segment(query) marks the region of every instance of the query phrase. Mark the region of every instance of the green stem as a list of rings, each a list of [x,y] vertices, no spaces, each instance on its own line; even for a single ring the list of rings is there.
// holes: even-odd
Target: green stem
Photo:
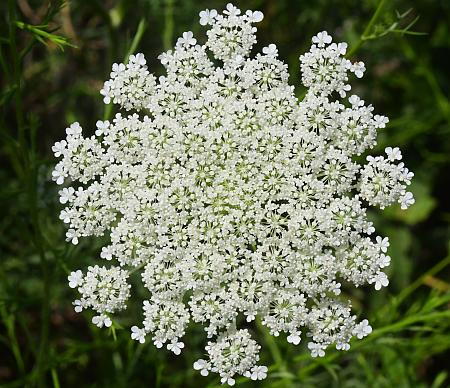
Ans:
[[[48,265],[45,253],[44,244],[44,240],[41,229],[41,221],[39,215],[38,203],[37,174],[37,166],[36,153],[34,148],[36,132],[30,131],[30,142],[28,143],[26,136],[27,125],[25,119],[22,103],[22,86],[21,82],[22,70],[22,64],[15,38],[16,32],[16,1],[9,0],[9,38],[13,67],[13,77],[16,88],[14,97],[16,117],[16,123],[18,130],[18,142],[20,150],[20,158],[23,167],[22,184],[26,194],[28,207],[31,223],[31,239],[39,255],[41,267],[43,288],[41,318],[41,326],[39,349],[35,366],[35,370],[38,378],[38,386],[47,387],[45,375],[46,371],[45,362],[48,355],[48,345],[50,318],[50,291],[51,285]]]
[[[164,50],[169,50],[172,46],[173,42],[174,24],[174,17],[173,13],[174,9],[174,0],[166,0],[166,4],[164,12],[164,22],[165,27],[163,33],[163,44]]]
[[[28,149],[26,148],[25,133],[25,125],[23,117],[23,110],[21,97],[21,64],[19,60],[16,43],[16,8],[15,10],[16,5],[14,1],[10,0],[8,1],[9,9],[9,38],[12,60],[13,76],[14,88],[15,86],[14,97],[15,109],[18,133],[18,142],[22,151]],[[24,158],[24,164],[26,165],[28,161],[26,152],[22,152],[20,157]]]
[[[378,5],[372,17],[366,27],[363,33],[357,42],[347,54],[346,57],[351,57],[357,52],[364,42],[375,24],[378,20],[386,3],[386,0],[381,0]]]
[[[450,318],[450,311],[442,311],[440,312],[435,312],[423,315],[410,316],[400,321],[380,328],[375,330],[367,337],[354,343],[352,342],[352,348],[353,350],[361,348],[371,342],[386,334],[401,331],[418,322],[426,322],[441,318]],[[335,351],[335,352],[320,359],[316,359],[315,362],[302,368],[300,372],[300,379],[304,378],[312,371],[323,365],[328,364],[341,356],[344,352]],[[293,359],[296,361],[300,361],[305,358],[309,357],[309,353],[308,355],[301,355]]]
[[[395,298],[393,304],[394,309],[401,304],[407,297],[423,284],[424,279],[429,276],[433,276],[449,265],[450,265],[450,255],[443,259],[430,269],[423,274],[407,287],[400,292]]]
[[[278,346],[274,338],[270,333],[267,327],[263,325],[259,318],[256,319],[256,324],[261,333],[263,333],[264,339],[275,362],[276,368],[282,376],[281,382],[283,387],[287,388],[289,387],[293,387],[292,381],[293,375],[288,369]]]
[[[129,59],[129,56],[133,54],[136,50],[141,40],[146,29],[147,25],[144,18],[142,18],[139,23],[137,30],[130,46],[126,54],[124,63],[127,64]]]
[[[51,369],[52,380],[54,388],[60,388],[59,378],[58,377],[57,370],[54,368]]]
[[[14,315],[8,313],[4,305],[0,303],[0,315],[5,326],[7,330],[7,334],[9,339],[9,345],[14,356],[20,375],[23,376],[25,369],[23,358],[21,352],[17,338],[15,328],[15,319]]]
[[[450,103],[448,98],[443,91],[435,75],[431,69],[430,71],[430,66],[427,65],[421,56],[417,54],[411,44],[409,44],[406,40],[402,40],[402,46],[403,50],[408,59],[415,63],[416,63],[417,72],[424,77],[429,86],[432,93],[441,112],[443,117],[450,125]]]

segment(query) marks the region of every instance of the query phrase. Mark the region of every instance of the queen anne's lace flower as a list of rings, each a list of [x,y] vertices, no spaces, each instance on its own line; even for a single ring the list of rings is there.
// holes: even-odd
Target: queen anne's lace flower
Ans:
[[[340,297],[341,283],[360,285],[373,284],[376,290],[388,285],[388,278],[382,269],[389,265],[388,239],[374,235],[375,228],[366,218],[366,205],[385,207],[398,201],[403,209],[415,202],[407,188],[413,175],[404,165],[399,148],[386,147],[386,156],[368,156],[366,164],[359,164],[354,157],[375,146],[377,130],[385,127],[388,118],[373,114],[374,108],[350,93],[349,72],[361,77],[365,69],[364,63],[353,63],[344,57],[348,45],[334,42],[325,31],[313,36],[311,50],[300,57],[303,84],[309,89],[304,99],[298,102],[288,81],[287,67],[278,57],[277,47],[271,43],[253,58],[248,56],[256,40],[254,23],[263,19],[261,11],[244,13],[229,3],[222,15],[211,9],[200,12],[200,24],[209,26],[207,43],[199,45],[191,32],[184,33],[174,48],[158,57],[168,73],[157,80],[148,70],[143,54],[130,56],[128,64],[114,64],[110,78],[101,91],[105,101],[135,112],[96,123],[96,136],[84,138],[78,122],[66,129],[67,137],[53,146],[54,156],[62,158],[52,173],[57,184],[72,183],[60,191],[60,202],[66,206],[59,217],[68,225],[67,239],[76,245],[81,237],[108,234],[111,242],[98,253],[101,259],[119,264],[111,267],[90,266],[84,275],[80,269],[69,275],[69,286],[78,289],[81,297],[74,302],[75,312],[90,308],[97,312],[92,321],[100,327],[112,325],[111,314],[123,309],[130,294],[129,273],[142,269],[141,276],[148,295],[143,304],[143,324],[131,327],[131,337],[142,343],[150,336],[154,344],[179,354],[185,346],[181,339],[190,320],[204,325],[209,341],[206,347],[207,358],[196,361],[193,366],[205,377],[210,371],[220,374],[223,383],[234,384],[236,374],[256,380],[266,378],[268,368],[257,365],[260,347],[245,328],[258,318],[274,336],[286,335],[287,341],[297,346],[304,337],[313,357],[322,357],[330,344],[347,351],[352,336],[362,338],[372,332],[367,320],[357,323],[349,302]]]

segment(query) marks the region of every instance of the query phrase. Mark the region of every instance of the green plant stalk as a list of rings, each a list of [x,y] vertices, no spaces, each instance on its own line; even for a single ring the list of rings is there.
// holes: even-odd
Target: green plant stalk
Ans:
[[[14,22],[16,17],[15,2],[10,0],[8,2],[8,8],[10,21],[9,28],[9,41],[11,50],[13,74],[13,87],[15,87],[14,96],[15,109],[18,133],[18,142],[21,158],[22,156],[24,165],[28,165],[27,153],[23,151],[26,149],[25,144],[25,126],[21,97],[21,64],[17,55],[16,36],[16,27]]]
[[[31,239],[39,254],[42,274],[43,289],[41,315],[41,323],[40,342],[39,349],[35,366],[35,370],[38,376],[38,386],[42,387],[46,387],[45,374],[45,362],[48,351],[49,341],[50,307],[50,299],[51,289],[49,269],[44,247],[44,240],[42,234],[38,207],[37,190],[36,157],[36,153],[34,149],[28,149],[36,143],[33,138],[37,134],[33,131],[29,132],[31,136],[29,145],[26,138],[26,125],[22,103],[22,87],[21,83],[22,69],[22,63],[19,55],[15,37],[16,37],[16,3],[12,0],[8,0],[8,6],[10,23],[9,28],[9,38],[13,66],[14,82],[17,87],[15,91],[14,99],[18,134],[18,141],[23,170],[22,183],[24,189],[27,197],[27,203],[31,221]]]
[[[449,100],[443,92],[435,75],[425,63],[421,57],[417,55],[412,46],[406,41],[402,41],[402,45],[403,51],[408,58],[413,62],[417,64],[417,69],[419,73],[424,77],[428,84],[439,108],[445,120],[450,124],[450,104]]]
[[[126,65],[128,62],[130,54],[131,56],[135,52],[140,42],[147,27],[146,21],[142,17],[139,23],[135,34],[131,44],[126,54],[124,62]]]
[[[398,322],[374,330],[369,336],[362,340],[352,343],[352,349],[355,350],[363,347],[368,343],[375,341],[384,334],[398,332],[406,329],[413,324],[419,322],[428,322],[443,318],[450,319],[450,311],[443,311],[420,315],[416,315],[408,317]],[[328,355],[321,359],[316,359],[315,363],[308,365],[301,369],[300,374],[300,378],[304,378],[312,371],[319,367],[335,360],[346,353],[337,351]],[[306,358],[310,355],[301,355],[293,359],[299,361]]]
[[[423,282],[426,277],[435,275],[447,266],[450,265],[450,255],[449,255],[443,259],[430,269],[423,274],[407,287],[404,289],[394,298],[393,305],[394,308],[401,304],[407,297],[423,284]]]
[[[287,388],[293,386],[290,376],[294,377],[293,373],[290,373],[288,369],[276,342],[273,337],[268,330],[262,323],[259,318],[256,318],[256,325],[261,333],[263,334],[266,343],[275,362],[275,367],[283,376],[281,383],[283,383],[282,386]]]
[[[46,24],[37,26],[35,25],[30,25],[16,20],[16,25],[19,29],[30,31],[32,34],[34,39],[46,45],[48,44],[47,41],[51,41],[56,45],[63,51],[65,46],[76,47],[76,46],[72,44],[64,37],[57,35],[51,33],[44,30],[44,28],[48,28]]]
[[[57,370],[54,368],[52,368],[51,371],[51,373],[53,385],[54,388],[60,388],[59,378],[58,377]]]
[[[9,345],[14,356],[20,375],[23,375],[25,371],[25,367],[23,359],[17,338],[15,330],[15,319],[14,315],[8,314],[4,305],[0,303],[0,315],[2,319],[3,323],[6,327],[9,340]]]
[[[174,0],[165,0],[164,18],[164,22],[165,27],[163,33],[162,39],[163,45],[164,50],[169,50],[172,46],[174,30]]]
[[[366,27],[364,31],[357,42],[347,54],[346,57],[352,57],[359,49],[362,45],[366,39],[367,36],[381,15],[384,7],[386,3],[386,0],[380,0],[380,1],[372,17]]]

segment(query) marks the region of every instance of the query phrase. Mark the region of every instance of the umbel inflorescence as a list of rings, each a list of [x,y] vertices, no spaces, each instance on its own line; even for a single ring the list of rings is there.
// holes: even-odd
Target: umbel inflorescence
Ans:
[[[60,191],[60,201],[66,206],[59,217],[68,225],[67,240],[76,245],[80,237],[108,235],[110,243],[98,254],[105,264],[90,266],[84,274],[80,269],[69,275],[69,285],[81,294],[74,304],[76,312],[91,308],[96,314],[92,320],[98,327],[111,326],[113,314],[125,308],[130,295],[129,275],[139,270],[148,296],[143,302],[143,320],[131,329],[131,338],[143,343],[149,338],[157,348],[164,346],[178,355],[184,347],[182,339],[190,321],[203,324],[207,334],[205,357],[193,365],[203,375],[218,372],[223,382],[233,385],[236,374],[256,379],[266,378],[267,367],[258,365],[260,345],[251,337],[252,321],[258,318],[274,336],[286,335],[288,342],[297,345],[304,336],[313,357],[322,357],[330,344],[347,351],[352,336],[362,338],[371,332],[367,319],[357,323],[349,302],[340,297],[341,283],[357,286],[372,284],[377,291],[389,283],[383,268],[389,265],[388,239],[375,235],[375,229],[366,217],[366,206],[383,208],[397,201],[404,210],[415,201],[406,189],[413,175],[403,164],[400,149],[387,147],[383,156],[368,156],[364,165],[353,159],[376,144],[377,129],[384,128],[389,119],[373,114],[373,108],[355,95],[350,95],[349,74],[361,78],[365,69],[363,62],[353,63],[345,58],[346,43],[333,43],[330,35],[322,31],[312,38],[310,51],[300,56],[302,81],[309,90],[300,102],[288,82],[288,68],[278,57],[277,48],[273,43],[251,58],[249,54],[256,41],[254,24],[263,18],[261,11],[243,13],[229,3],[222,15],[211,9],[200,12],[200,24],[209,26],[206,43],[201,46],[189,31],[182,34],[174,49],[159,56],[168,74],[157,78],[149,72],[143,54],[131,55],[127,64],[115,64],[101,92],[106,104],[115,103],[124,109],[110,121],[98,121],[95,136],[84,138],[78,122],[66,129],[67,137],[53,146],[56,157],[62,158],[52,173],[57,184],[70,183]]]

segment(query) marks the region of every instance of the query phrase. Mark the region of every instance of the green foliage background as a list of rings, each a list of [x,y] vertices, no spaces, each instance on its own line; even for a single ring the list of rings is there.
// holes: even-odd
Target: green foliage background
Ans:
[[[76,295],[67,286],[67,274],[73,269],[84,268],[98,256],[101,241],[86,238],[76,247],[65,242],[65,228],[59,220],[58,188],[50,180],[53,158],[50,145],[64,137],[64,127],[76,120],[92,133],[97,119],[110,116],[113,112],[104,108],[98,91],[109,74],[111,65],[137,50],[145,53],[152,73],[161,74],[163,69],[156,58],[159,53],[171,47],[180,33],[191,29],[201,42],[204,31],[198,23],[198,12],[205,8],[223,9],[227,1],[211,0],[76,0],[63,4],[59,1],[0,0],[0,375],[0,387],[212,387],[220,384],[217,376],[202,377],[192,369],[193,360],[199,358],[206,339],[201,328],[193,326],[186,336],[187,351],[177,357],[150,344],[140,345],[131,340],[127,327],[140,313],[139,305],[131,305],[112,331],[98,329],[89,323],[89,313],[75,314],[70,303]],[[417,203],[404,213],[397,206],[370,214],[379,232],[390,237],[392,262],[389,289],[377,292],[367,288],[355,290],[350,296],[356,313],[370,319],[374,333],[362,341],[354,341],[349,352],[329,351],[324,359],[312,359],[304,345],[296,347],[287,344],[284,338],[274,339],[261,330],[256,336],[263,346],[262,361],[271,367],[268,379],[257,384],[245,379],[238,380],[237,385],[248,387],[450,387],[450,292],[449,271],[450,203],[449,199],[450,161],[450,2],[446,0],[358,0],[249,0],[234,2],[243,9],[261,9],[266,17],[258,27],[258,49],[273,42],[278,45],[280,55],[289,65],[291,81],[300,97],[304,91],[299,81],[298,56],[308,48],[311,36],[325,29],[337,40],[349,42],[351,60],[364,60],[367,70],[364,79],[353,82],[353,90],[375,106],[376,112],[390,116],[390,125],[379,135],[378,154],[386,145],[401,146],[407,166],[416,174],[412,187]]]

